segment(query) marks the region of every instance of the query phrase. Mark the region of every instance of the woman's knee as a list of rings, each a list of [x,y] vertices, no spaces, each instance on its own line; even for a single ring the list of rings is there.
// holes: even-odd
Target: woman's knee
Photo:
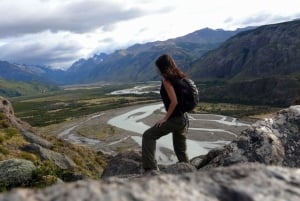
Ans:
[[[142,138],[148,140],[157,140],[159,137],[155,131],[155,129],[151,128],[150,128],[146,130],[143,134]]]
[[[147,130],[144,132],[142,137],[144,138],[142,139],[152,139],[153,138],[152,133],[149,128],[148,130]]]

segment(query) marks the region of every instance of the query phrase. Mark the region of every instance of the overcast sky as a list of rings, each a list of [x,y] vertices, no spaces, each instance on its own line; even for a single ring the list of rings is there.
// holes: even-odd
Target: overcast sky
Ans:
[[[100,52],[110,53],[117,49],[125,48],[136,43],[142,43],[178,37],[206,27],[215,29],[220,28],[227,30],[231,30],[248,26],[255,26],[293,20],[300,17],[300,0],[294,0],[0,0],[0,60],[18,63],[47,65],[57,68],[66,68],[80,58],[86,58]]]

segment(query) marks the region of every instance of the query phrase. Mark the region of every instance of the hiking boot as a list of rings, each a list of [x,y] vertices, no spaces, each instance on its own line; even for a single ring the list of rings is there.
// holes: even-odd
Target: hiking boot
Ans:
[[[148,176],[153,176],[161,174],[160,173],[160,171],[158,167],[155,169],[142,169],[142,174]]]

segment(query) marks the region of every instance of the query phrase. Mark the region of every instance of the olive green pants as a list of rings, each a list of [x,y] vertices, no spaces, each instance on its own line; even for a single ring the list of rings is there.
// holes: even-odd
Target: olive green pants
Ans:
[[[143,135],[142,142],[142,165],[144,170],[157,169],[157,162],[155,158],[156,144],[156,140],[163,136],[168,135],[166,134],[172,133],[173,137],[173,145],[174,151],[177,157],[179,162],[189,162],[189,160],[186,151],[187,147],[186,144],[187,126],[188,120],[186,115],[181,115],[183,116],[174,117],[165,122],[159,127],[154,126],[145,131]]]

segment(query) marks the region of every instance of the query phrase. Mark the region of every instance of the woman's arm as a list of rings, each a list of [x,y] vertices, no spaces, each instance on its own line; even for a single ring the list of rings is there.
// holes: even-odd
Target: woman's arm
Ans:
[[[158,127],[163,123],[168,120],[168,119],[171,115],[176,107],[178,103],[176,95],[174,88],[170,82],[164,79],[163,80],[163,85],[165,88],[167,93],[170,100],[170,104],[168,110],[163,119],[162,119],[156,123],[156,127],[157,125]]]

